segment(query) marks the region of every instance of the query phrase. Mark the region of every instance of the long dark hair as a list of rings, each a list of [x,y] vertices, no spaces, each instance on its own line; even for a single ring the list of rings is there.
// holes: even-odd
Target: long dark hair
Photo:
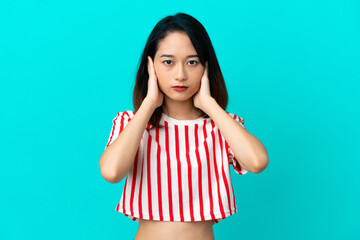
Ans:
[[[147,69],[148,55],[153,59],[158,49],[160,41],[164,39],[169,33],[176,32],[182,32],[187,34],[191,41],[199,57],[201,63],[204,67],[207,60],[208,62],[208,75],[210,87],[210,94],[225,111],[228,101],[228,95],[222,73],[212,44],[207,32],[201,23],[193,17],[184,13],[178,13],[174,15],[167,16],[159,21],[153,29],[148,38],[140,60],[140,65],[136,76],[136,80],[133,93],[133,105],[136,112],[140,107],[147,94],[149,74]],[[164,105],[164,101],[162,106],[155,109],[149,121],[152,127],[162,127],[159,124]],[[203,117],[208,118],[209,116],[203,111]]]

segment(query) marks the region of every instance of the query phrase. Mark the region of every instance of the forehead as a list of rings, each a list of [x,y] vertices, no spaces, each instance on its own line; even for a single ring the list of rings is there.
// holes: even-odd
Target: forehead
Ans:
[[[196,51],[190,39],[186,33],[174,32],[173,33],[169,33],[163,40],[159,42],[159,47],[157,52],[156,55],[169,54],[176,56],[180,56],[179,57],[191,54],[196,54]]]

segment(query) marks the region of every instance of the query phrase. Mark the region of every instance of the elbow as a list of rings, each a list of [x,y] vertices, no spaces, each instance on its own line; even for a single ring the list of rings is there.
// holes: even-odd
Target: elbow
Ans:
[[[264,156],[266,157],[259,158],[256,162],[255,160],[256,164],[255,165],[255,171],[253,172],[257,174],[262,172],[267,168],[269,161],[268,156]]]
[[[109,165],[106,159],[105,154],[103,154],[100,158],[99,163],[100,173],[103,179],[111,183],[119,183],[125,176],[122,174],[115,171],[114,172],[114,167]]]
[[[122,181],[122,180],[125,176],[122,174],[117,173],[117,172],[112,169],[109,169],[105,166],[101,166],[100,169],[100,173],[104,180],[111,183],[118,183]]]

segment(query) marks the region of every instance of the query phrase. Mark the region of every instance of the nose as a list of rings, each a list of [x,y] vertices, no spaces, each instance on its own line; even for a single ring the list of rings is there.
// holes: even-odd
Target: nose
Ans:
[[[182,64],[178,64],[178,65],[175,70],[175,76],[176,80],[185,80],[187,77],[186,71],[184,66]]]

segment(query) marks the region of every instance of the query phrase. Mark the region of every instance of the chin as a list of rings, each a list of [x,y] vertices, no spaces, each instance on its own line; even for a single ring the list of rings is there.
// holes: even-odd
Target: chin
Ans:
[[[193,95],[189,95],[187,94],[175,96],[175,94],[174,94],[167,95],[168,98],[174,101],[189,101],[187,100],[192,99]]]

